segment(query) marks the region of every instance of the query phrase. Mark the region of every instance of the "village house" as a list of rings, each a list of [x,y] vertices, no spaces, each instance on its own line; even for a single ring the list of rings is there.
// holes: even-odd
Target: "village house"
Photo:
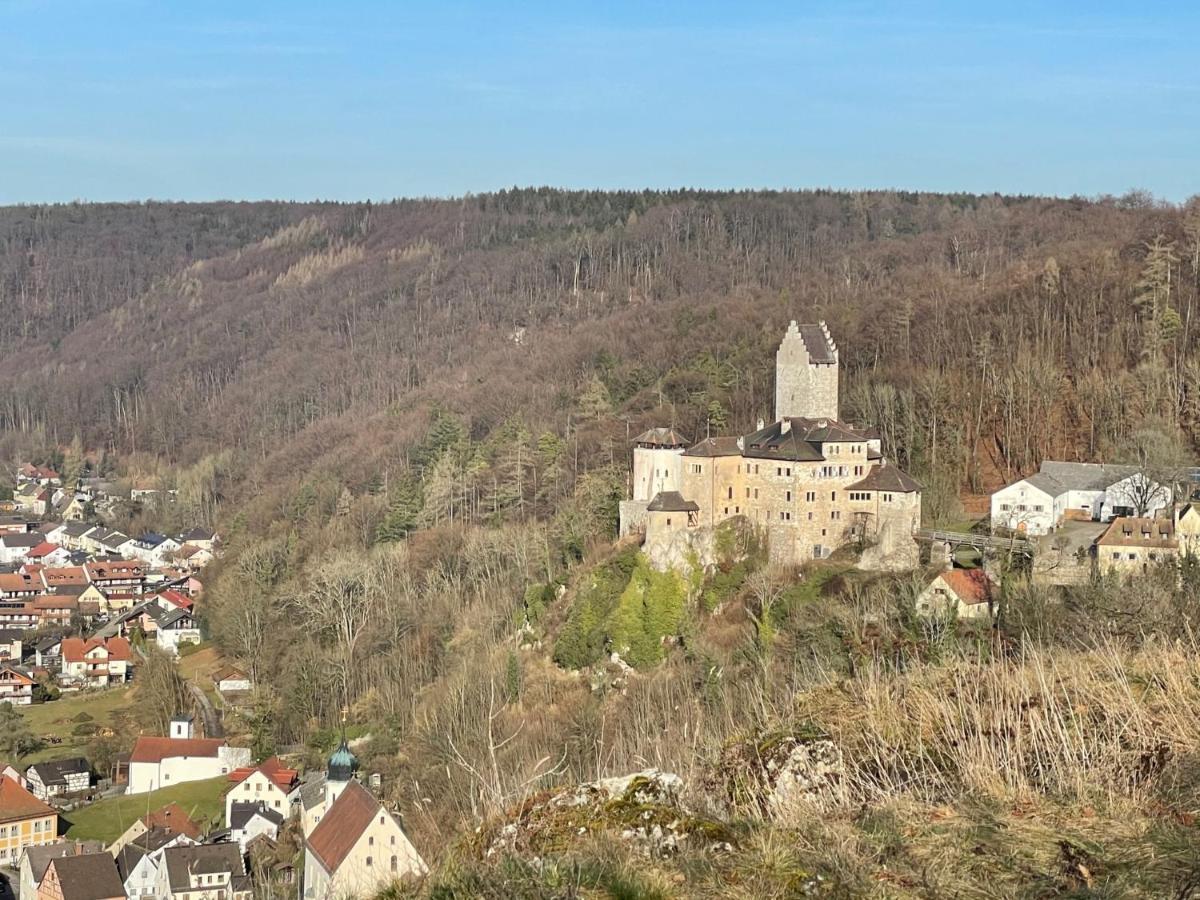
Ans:
[[[80,756],[66,759],[31,765],[26,771],[26,781],[29,791],[41,800],[45,800],[69,794],[85,792],[91,787],[92,773],[88,761]]]
[[[633,453],[633,497],[620,505],[622,534],[643,532],[650,560],[679,558],[697,547],[723,522],[740,517],[765,536],[771,559],[784,565],[828,557],[835,549],[852,543],[874,547],[869,566],[885,568],[909,568],[917,563],[915,533],[920,523],[921,485],[882,456],[880,437],[838,420],[839,352],[824,324],[801,325],[791,322],[776,354],[775,422],[740,437],[709,438],[682,450],[683,438],[671,430],[653,429],[637,437]],[[696,509],[665,509],[695,503]]]
[[[225,796],[226,804],[225,820],[227,827],[232,827],[231,818],[234,804],[239,803],[259,804],[278,813],[285,818],[289,817],[298,796],[300,782],[298,770],[284,766],[279,758],[273,756],[256,767],[241,767],[230,773],[229,778],[231,785]]]
[[[358,781],[349,781],[339,793],[305,842],[305,859],[303,893],[304,900],[328,900],[348,896],[371,897],[389,882],[407,875],[419,876],[428,871],[425,863],[406,835],[397,816],[387,810]]]
[[[165,850],[160,867],[154,895],[161,900],[251,900],[252,889],[239,848],[233,843],[190,846],[177,846]]]
[[[17,469],[16,480],[18,484],[30,482],[46,485],[56,485],[61,483],[61,475],[55,470],[46,466],[38,466],[31,463],[25,463]]]
[[[36,618],[36,627],[55,625],[60,626],[69,626],[79,613],[79,603],[75,596],[55,594],[41,594],[28,601],[28,605]]]
[[[230,808],[226,836],[232,842],[237,844],[242,852],[246,852],[248,844],[256,838],[266,837],[273,841],[277,839],[285,819],[284,814],[266,806],[261,802],[234,802]]]
[[[107,848],[109,852],[115,855],[124,847],[131,842],[153,830],[159,830],[181,835],[189,839],[193,843],[199,842],[202,836],[201,829],[196,823],[178,803],[170,803],[143,816],[130,825],[122,835]]]
[[[46,567],[62,566],[69,562],[71,555],[66,549],[46,540],[43,540],[26,552],[23,558],[25,562],[37,564]]]
[[[252,682],[249,675],[239,668],[232,666],[223,666],[212,674],[212,680],[215,688],[223,699],[229,699],[248,692],[252,689]]]
[[[13,502],[19,511],[28,515],[39,516],[45,516],[50,508],[53,491],[48,487],[35,481],[30,481],[23,484],[13,492]]]
[[[223,738],[195,738],[193,722],[190,717],[179,716],[172,720],[170,737],[138,736],[130,757],[128,794],[144,793],[184,782],[203,780],[226,775],[238,768],[250,763],[250,749],[230,747]]]
[[[37,900],[127,900],[113,857],[105,852],[78,855],[65,855],[51,859],[37,891]]]
[[[23,639],[24,630],[15,628],[0,628],[0,663],[10,663],[19,664],[22,658],[24,644]]]
[[[110,608],[115,611],[132,608],[143,593],[146,580],[146,570],[142,562],[118,560],[116,561],[95,561],[84,564],[89,582],[97,587],[106,597]]]
[[[8,664],[0,664],[0,702],[7,702],[17,706],[27,706],[32,704],[33,690],[36,682],[32,676],[27,670]]]
[[[13,565],[26,561],[26,556],[31,550],[44,542],[44,535],[34,532],[25,533],[10,533],[0,534],[0,565]]]
[[[0,777],[0,866],[16,867],[25,848],[54,843],[58,834],[58,813],[10,777]]]
[[[183,833],[160,827],[153,827],[127,840],[117,850],[109,849],[116,862],[118,874],[122,881],[126,896],[130,898],[154,898],[166,850],[176,847],[196,845],[196,840]]]
[[[181,644],[192,644],[201,643],[202,637],[198,624],[192,614],[187,609],[164,609],[156,604],[151,604],[146,607],[145,614],[153,620],[152,632],[159,647],[167,653],[178,655]]]
[[[102,688],[125,683],[131,675],[133,654],[129,641],[125,637],[93,638],[68,637],[61,641],[61,669],[60,680],[65,684],[88,688]]]
[[[152,566],[160,567],[166,565],[183,545],[174,539],[157,533],[146,533],[139,537],[130,551],[130,556],[143,561]]]
[[[13,573],[0,573],[0,598],[13,599],[32,597],[42,591],[43,585],[39,571],[36,575],[18,572]]]
[[[989,618],[995,614],[996,586],[983,569],[949,569],[938,574],[918,596],[915,606],[918,613],[927,616],[944,616],[951,615],[960,619]]]
[[[1116,516],[1153,516],[1170,505],[1170,492],[1136,467],[1100,464],[1062,462],[1045,460],[1039,472],[999,489],[991,496],[991,523],[993,528],[1020,532],[1031,535],[1044,535],[1055,529],[1065,520],[1109,522]]]
[[[53,859],[64,856],[96,853],[104,850],[102,843],[95,841],[63,841],[57,843],[26,848],[22,854],[19,865],[19,898],[37,897],[37,891],[44,877],[49,864]]]
[[[1179,543],[1175,537],[1174,522],[1171,518],[1122,517],[1115,518],[1106,531],[1095,543],[1097,567],[1102,574],[1144,574],[1152,568],[1165,562],[1174,562],[1179,554]]]

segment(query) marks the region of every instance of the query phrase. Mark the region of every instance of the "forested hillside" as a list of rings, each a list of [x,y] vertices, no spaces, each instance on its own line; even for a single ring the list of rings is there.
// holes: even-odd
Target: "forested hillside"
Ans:
[[[840,558],[798,579],[770,570],[746,535],[718,571],[689,584],[648,571],[632,547],[613,543],[632,435],[653,424],[673,425],[691,438],[745,431],[772,412],[774,350],[789,319],[826,321],[841,350],[843,418],[881,431],[886,452],[926,484],[924,515],[931,523],[961,519],[963,502],[1045,458],[1151,462],[1189,459],[1200,436],[1200,206],[1170,207],[1139,194],[1096,200],[896,193],[573,193],[545,189],[384,204],[244,204],[27,207],[0,210],[0,446],[11,459],[53,460],[82,450],[117,477],[180,488],[177,504],[127,509],[120,528],[178,528],[204,519],[226,539],[198,610],[209,636],[263,686],[245,723],[258,751],[302,743],[317,761],[343,711],[421,850],[438,863],[450,897],[487,894],[472,866],[497,865],[473,830],[549,787],[657,766],[709,788],[689,802],[722,824],[708,835],[735,856],[689,855],[619,892],[625,850],[601,850],[557,868],[525,869],[516,852],[501,876],[533,896],[571,896],[561,885],[609,884],[611,896],[666,895],[681,872],[714,896],[792,896],[836,888],[856,896],[894,876],[894,895],[964,895],[1011,871],[1034,879],[1046,896],[1108,877],[1116,889],[1177,892],[1199,856],[1188,818],[1196,815],[1193,648],[1173,644],[1200,595],[1194,572],[1126,594],[1091,585],[1064,603],[1028,586],[1014,587],[996,630],[930,629],[912,616],[912,579],[864,575]],[[845,793],[832,820],[756,827],[768,814],[727,779],[732,741],[775,747],[781,733],[834,739],[846,757]],[[1144,870],[1101,845],[1117,836],[1166,863]],[[641,650],[628,670],[604,663],[613,634]],[[991,842],[982,837],[1022,826],[1037,834]],[[1038,824],[1009,817],[1022,803]],[[979,710],[1000,709],[996,730]]]

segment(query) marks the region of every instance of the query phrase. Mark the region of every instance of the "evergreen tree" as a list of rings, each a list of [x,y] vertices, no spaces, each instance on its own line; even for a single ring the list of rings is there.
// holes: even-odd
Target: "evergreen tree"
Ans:
[[[407,469],[393,484],[389,496],[389,503],[386,515],[377,528],[376,541],[382,543],[395,542],[401,540],[418,527],[423,506],[422,486],[415,473]]]

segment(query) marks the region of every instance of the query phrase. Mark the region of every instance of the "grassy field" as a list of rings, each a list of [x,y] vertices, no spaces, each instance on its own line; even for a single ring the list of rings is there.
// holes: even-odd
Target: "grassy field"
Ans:
[[[102,728],[119,728],[119,720],[133,706],[132,687],[68,695],[56,701],[18,708],[32,731],[41,738],[59,737],[63,742],[55,745],[47,743],[40,751],[20,760],[23,767],[38,762],[86,754],[91,735],[76,735],[71,732],[81,723],[75,720],[82,712],[91,717],[90,723]]]
[[[221,815],[223,810],[223,793],[228,784],[227,777],[218,778],[181,784],[145,794],[130,795],[106,799],[66,814],[64,818],[68,827],[66,836],[73,839],[101,840],[109,843],[121,835],[136,819],[169,803],[176,802],[203,828],[213,819]]]

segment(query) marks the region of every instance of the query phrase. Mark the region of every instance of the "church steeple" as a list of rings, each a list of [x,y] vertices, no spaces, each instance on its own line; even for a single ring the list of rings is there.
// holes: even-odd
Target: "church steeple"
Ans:
[[[345,725],[346,713],[343,709],[341,739],[338,746],[328,759],[325,783],[325,810],[327,811],[349,783],[353,780],[358,769],[358,760],[349,748],[345,733]]]

